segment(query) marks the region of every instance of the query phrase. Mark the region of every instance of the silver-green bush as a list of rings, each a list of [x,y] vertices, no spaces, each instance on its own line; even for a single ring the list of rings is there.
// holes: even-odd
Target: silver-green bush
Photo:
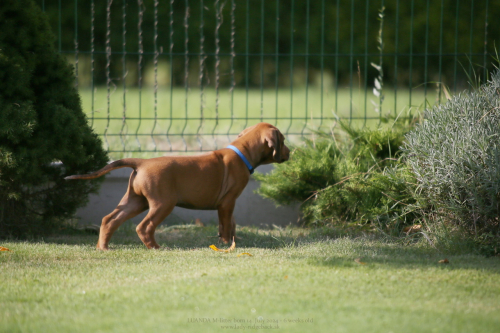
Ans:
[[[444,104],[427,111],[423,122],[407,135],[403,150],[405,160],[415,175],[418,182],[418,188],[427,204],[435,208],[436,212],[459,224],[474,235],[483,235],[487,234],[498,235],[499,231],[500,195],[500,71],[497,71],[487,83],[474,91],[461,93]]]

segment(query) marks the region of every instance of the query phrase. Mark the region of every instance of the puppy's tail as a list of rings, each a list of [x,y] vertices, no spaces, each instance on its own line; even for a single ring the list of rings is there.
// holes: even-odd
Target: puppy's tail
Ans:
[[[137,158],[127,158],[125,159],[118,160],[109,164],[103,168],[99,170],[89,174],[81,175],[74,175],[65,177],[66,180],[73,179],[92,179],[100,177],[105,174],[113,170],[121,168],[128,167],[132,168],[136,170],[142,160]]]

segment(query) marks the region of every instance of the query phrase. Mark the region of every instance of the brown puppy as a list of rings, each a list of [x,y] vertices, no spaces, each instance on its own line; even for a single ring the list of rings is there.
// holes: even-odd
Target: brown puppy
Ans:
[[[175,206],[193,209],[217,210],[219,218],[219,237],[227,244],[235,235],[235,226],[233,216],[233,210],[237,199],[247,184],[251,173],[257,166],[276,162],[281,163],[288,160],[290,151],[284,143],[284,136],[276,127],[267,123],[260,123],[244,130],[231,145],[236,148],[226,148],[196,156],[163,157],[148,159],[127,158],[113,162],[100,170],[87,175],[77,175],[66,177],[66,179],[91,179],[99,177],[115,169],[126,167],[133,168],[126,193],[115,210],[102,219],[97,249],[107,250],[111,236],[121,224],[149,208],[148,214],[136,229],[138,235],[147,248],[159,248],[154,237],[155,229],[172,211]],[[244,156],[240,157],[237,150]]]

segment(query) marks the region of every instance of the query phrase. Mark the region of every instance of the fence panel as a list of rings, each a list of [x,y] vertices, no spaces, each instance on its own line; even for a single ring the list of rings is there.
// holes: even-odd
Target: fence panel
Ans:
[[[500,34],[500,20],[489,20],[500,13],[500,8],[486,0],[443,0],[439,1],[421,0],[352,0],[346,1],[298,0],[141,0],[71,1],[42,0],[40,4],[48,15],[56,33],[58,50],[75,64],[76,81],[89,122],[102,138],[105,146],[114,158],[124,156],[154,156],[158,153],[206,151],[224,147],[244,128],[262,120],[275,124],[294,142],[319,130],[331,132],[340,118],[355,126],[376,126],[386,117],[408,117],[468,87],[468,81],[477,84],[485,80],[495,64],[495,44]]]

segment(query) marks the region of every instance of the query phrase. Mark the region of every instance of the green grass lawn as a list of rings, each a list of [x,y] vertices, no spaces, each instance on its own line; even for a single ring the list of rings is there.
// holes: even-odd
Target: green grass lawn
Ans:
[[[156,100],[156,113],[154,88],[147,87],[140,90],[133,88],[127,89],[124,96],[123,89],[110,90],[109,97],[106,87],[97,87],[92,94],[91,89],[80,88],[83,108],[96,132],[102,136],[105,148],[116,151],[157,150],[197,150],[201,147],[205,150],[210,150],[226,145],[243,129],[260,121],[266,121],[277,125],[283,133],[288,134],[288,139],[297,141],[301,135],[291,135],[305,133],[319,128],[329,133],[335,122],[336,116],[347,118],[360,118],[351,121],[356,126],[378,126],[379,114],[407,116],[410,109],[413,114],[423,111],[425,105],[433,105],[436,101],[437,91],[429,86],[426,96],[422,87],[412,90],[410,99],[410,92],[407,88],[396,91],[391,88],[385,88],[381,114],[374,109],[379,106],[379,99],[373,93],[358,89],[341,88],[322,91],[317,88],[297,88],[292,91],[285,89],[276,90],[237,89],[232,93],[226,89],[221,89],[217,98],[215,89],[206,89],[203,93],[203,101],[198,87],[187,90],[180,88],[169,89],[164,87],[158,90]],[[112,158],[132,155],[114,152]],[[136,157],[150,157],[158,155],[141,153]]]
[[[110,252],[98,252],[94,248],[98,236],[84,234],[55,236],[34,242],[4,241],[0,244],[12,250],[0,253],[1,280],[0,289],[0,332],[239,332],[244,330],[286,332],[498,332],[500,328],[500,261],[498,257],[487,258],[474,255],[440,253],[422,241],[407,246],[371,237],[340,238],[321,230],[290,229],[269,231],[241,228],[238,233],[241,239],[233,253],[214,252],[207,247],[216,241],[216,226],[185,230],[159,230],[157,237],[161,245],[171,247],[163,250],[146,250],[135,234],[132,225],[124,225],[113,238]],[[438,264],[445,257],[449,259],[449,264]],[[245,251],[253,255],[237,256]]]

